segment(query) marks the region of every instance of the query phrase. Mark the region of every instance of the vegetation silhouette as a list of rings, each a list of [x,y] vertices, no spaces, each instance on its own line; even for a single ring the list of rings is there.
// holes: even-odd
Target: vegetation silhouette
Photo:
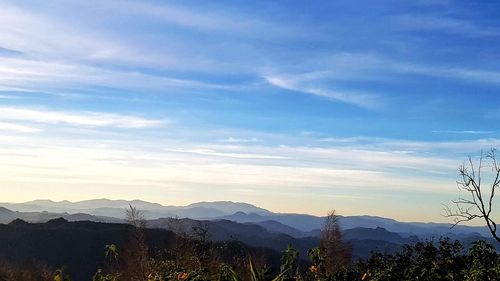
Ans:
[[[180,235],[164,230],[147,228],[139,210],[131,206],[127,217],[129,224],[114,224],[83,222],[68,222],[62,219],[54,220],[44,224],[31,224],[17,221],[9,225],[0,226],[1,239],[6,242],[7,232],[17,239],[31,239],[37,244],[41,235],[47,245],[32,244],[27,240],[9,245],[26,245],[22,248],[11,248],[1,244],[0,254],[9,255],[21,251],[31,251],[33,258],[29,262],[11,259],[11,264],[0,264],[0,281],[69,281],[159,281],[174,280],[241,281],[245,280],[258,281],[322,280],[341,281],[378,281],[433,280],[467,281],[500,280],[500,257],[493,246],[483,241],[477,241],[467,250],[459,242],[444,238],[437,241],[427,241],[405,246],[397,253],[373,252],[368,259],[351,260],[349,245],[344,242],[335,212],[331,212],[326,220],[318,246],[309,250],[307,259],[301,258],[299,252],[290,245],[280,255],[273,250],[248,246],[235,240],[220,242],[209,239],[208,225],[199,226],[191,232]],[[36,259],[40,251],[53,251],[55,255],[49,255],[46,262],[53,266],[51,269]],[[70,255],[60,255],[68,250]]]

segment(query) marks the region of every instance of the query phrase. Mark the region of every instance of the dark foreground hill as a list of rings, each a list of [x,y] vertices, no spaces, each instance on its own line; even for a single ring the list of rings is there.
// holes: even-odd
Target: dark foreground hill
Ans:
[[[53,268],[60,268],[65,267],[75,280],[90,280],[97,268],[102,267],[104,260],[104,249],[106,245],[115,243],[120,247],[125,247],[131,226],[123,224],[113,224],[79,221],[81,222],[69,222],[63,219],[55,219],[46,223],[32,224],[17,220],[7,225],[0,225],[0,261],[20,266],[31,262],[45,264]],[[169,231],[154,229],[148,229],[146,236],[152,250],[168,247],[176,235]]]
[[[0,224],[0,263],[6,263],[20,267],[30,264],[39,264],[46,265],[53,269],[64,268],[72,277],[74,281],[90,280],[98,268],[102,268],[105,260],[104,251],[106,245],[115,244],[120,250],[129,248],[132,235],[136,229],[130,225],[124,224],[102,223],[86,221],[69,222],[61,218],[44,223],[28,223],[19,219],[7,224]],[[168,230],[162,229],[149,228],[144,230],[147,244],[149,248],[149,255],[153,257],[174,249],[180,239],[185,239]],[[264,260],[268,260],[275,268],[279,266],[279,261],[280,253],[269,249],[262,248],[248,247],[241,243],[233,242],[235,250],[251,253],[258,253]],[[221,249],[232,259],[233,252],[229,251],[221,245],[214,246]]]

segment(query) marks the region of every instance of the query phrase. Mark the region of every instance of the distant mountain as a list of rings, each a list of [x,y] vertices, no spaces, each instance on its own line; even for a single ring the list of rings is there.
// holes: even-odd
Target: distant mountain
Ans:
[[[59,218],[63,218],[69,221],[90,221],[97,222],[120,223],[124,221],[116,218],[110,217],[95,216],[87,214],[81,213],[70,214],[66,213],[61,213],[39,212],[24,212],[12,211],[4,207],[0,207],[0,223],[6,224],[18,219],[29,222],[40,223],[46,222],[53,219]]]
[[[262,227],[268,231],[272,233],[280,233],[289,235],[293,237],[298,238],[316,236],[318,235],[312,234],[310,233],[312,232],[304,232],[292,227],[273,220],[265,220],[267,221],[258,222],[254,223]]]
[[[269,248],[281,252],[290,244],[300,252],[302,258],[307,259],[307,250],[319,246],[320,241],[319,237],[306,237],[304,232],[288,227],[273,221],[266,221],[262,223],[238,223],[233,221],[225,220],[200,221],[189,219],[182,219],[166,218],[148,221],[148,227],[155,228],[161,228],[169,230],[179,234],[185,234],[192,235],[197,232],[195,229],[203,229],[207,230],[207,238],[214,241],[220,241],[237,240],[251,246]],[[405,238],[396,233],[390,232],[382,228],[353,228],[343,232],[343,240],[352,247],[352,254],[355,259],[368,257],[372,251],[378,251],[386,253],[393,253],[401,249],[404,244],[413,244],[419,241],[419,238],[415,236]],[[269,231],[265,226],[271,229],[279,229],[291,232],[298,236],[294,236],[281,232],[277,232]]]
[[[439,236],[462,235],[466,235],[474,233],[479,234],[485,237],[489,237],[490,235],[486,227],[477,227],[458,225],[451,229],[452,224],[440,223],[423,223],[401,222],[392,219],[370,216],[347,216],[345,217],[341,216],[339,222],[344,230],[356,227],[363,227],[370,228],[381,227],[386,229],[389,231],[404,234],[407,236],[416,235],[420,237],[432,237],[439,238]]]
[[[265,209],[246,203],[239,202],[223,201],[218,201],[214,202],[204,202],[194,203],[184,207],[188,209],[190,208],[199,207],[210,208],[218,210],[225,214],[233,214],[239,212],[249,213],[253,213],[267,215],[272,214],[271,212]]]
[[[57,202],[49,200],[36,200],[18,204],[20,208],[27,205],[31,208],[38,207],[38,211],[50,211],[69,212],[79,210],[85,210],[105,208],[114,209],[127,209],[130,205],[138,208],[144,210],[160,210],[164,211],[169,208],[156,203],[152,203],[140,200],[134,200],[130,201],[124,200],[96,199],[92,200],[87,200],[76,202],[71,202],[66,200]]]
[[[399,222],[392,219],[373,216],[339,216],[339,223],[342,229],[350,229],[358,227],[371,228],[375,228],[379,227],[384,228],[391,232],[400,233],[406,236],[416,235],[420,237],[432,237],[439,238],[439,236],[462,235],[466,235],[475,233],[489,238],[489,233],[486,227],[474,227],[461,225],[451,228],[451,224],[439,223],[415,223]],[[267,215],[239,212],[231,215],[219,217],[218,219],[225,219],[245,223],[260,223],[271,220],[291,227],[303,232],[309,233],[309,235],[319,234],[319,229],[323,228],[324,218],[310,215],[296,214],[280,214],[272,213]]]
[[[421,241],[417,236],[404,237],[397,233],[392,232],[380,227],[372,228],[359,227],[355,228],[349,229],[343,231],[343,239],[352,246],[353,258],[368,258],[373,251],[384,253],[394,253],[401,250],[404,245],[411,245]]]
[[[339,216],[339,222],[342,226],[342,228],[347,229],[358,227],[372,228],[381,227],[387,228],[387,227],[399,222],[395,220],[388,218],[384,218],[376,216],[371,216],[365,215],[363,216]]]
[[[16,213],[6,208],[2,207],[0,207],[0,223],[6,223],[10,222],[15,219],[17,218],[16,215]]]
[[[256,224],[246,223],[238,223],[233,221],[225,220],[200,221],[189,219],[183,219],[165,218],[163,219],[151,220],[147,222],[148,227],[165,229],[173,231],[179,234],[191,234],[195,233],[195,228],[208,230],[208,239],[215,241],[220,241],[237,240],[251,246],[269,248],[280,252],[286,249],[289,244],[293,245],[302,254],[302,258],[307,258],[306,254],[308,249],[318,246],[320,240],[316,237],[296,238],[289,235],[281,233],[271,233],[261,226]]]
[[[14,212],[4,207],[0,207],[0,215],[9,215],[14,213]]]
[[[324,218],[310,215],[300,214],[280,214],[272,213],[268,215],[259,214],[255,213],[250,213],[238,212],[233,214],[217,218],[218,219],[223,219],[230,220],[243,223],[249,222],[254,223],[261,223],[269,220],[278,222],[285,225],[292,227],[301,231],[308,232],[312,230],[322,228],[324,222]]]
[[[374,228],[370,228],[358,227],[359,228],[348,229],[343,231],[343,238],[346,240],[375,240],[388,242],[401,245],[408,244],[413,244],[419,242],[420,239],[416,236],[404,237],[396,233],[387,231],[386,229],[379,227]]]
[[[156,219],[170,217],[186,218],[206,220],[229,220],[242,223],[252,223],[261,225],[270,232],[287,234],[295,238],[311,236],[318,236],[324,221],[324,217],[302,214],[296,214],[274,213],[262,208],[246,203],[240,203],[227,201],[205,202],[194,203],[186,206],[165,206],[155,203],[138,200],[129,201],[125,200],[96,199],[77,202],[64,201],[56,202],[48,200],[36,200],[20,204],[0,203],[4,207],[14,211],[25,212],[40,212],[44,211],[69,215],[76,214],[87,214],[97,217],[110,217],[121,219],[125,218],[125,209],[132,205],[143,211],[145,219]],[[450,230],[451,224],[433,223],[417,223],[399,222],[392,219],[374,216],[339,216],[339,223],[344,230],[360,227],[367,228],[375,228],[380,227],[392,232],[398,233],[405,237],[416,235],[422,238],[427,238],[443,236],[478,234],[489,238],[489,231],[484,227],[457,226]]]
[[[48,200],[36,200],[23,203],[0,203],[0,205],[9,209],[22,212],[40,212],[44,211],[56,213],[66,213],[70,214],[79,213],[86,213],[91,215],[113,217],[123,219],[125,216],[125,211],[129,206],[133,206],[142,211],[146,219],[154,219],[168,217],[195,218],[196,219],[210,219],[222,216],[233,214],[239,211],[253,212],[261,214],[271,214],[271,212],[262,208],[257,207],[247,203],[239,203],[226,201],[206,202],[202,202],[191,204],[187,206],[165,206],[155,203],[138,200],[127,201],[123,200],[96,199],[94,200],[87,200],[78,202],[62,201],[56,202]]]

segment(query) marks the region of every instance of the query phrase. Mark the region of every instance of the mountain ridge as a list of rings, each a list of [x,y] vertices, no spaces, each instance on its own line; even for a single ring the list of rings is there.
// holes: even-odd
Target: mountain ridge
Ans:
[[[193,203],[185,206],[166,206],[141,200],[113,200],[104,198],[72,202],[67,200],[55,201],[45,199],[29,201],[22,203],[0,203],[0,207],[20,212],[37,212],[60,213],[64,216],[81,216],[88,215],[100,218],[112,218],[121,220],[125,218],[125,209],[132,205],[143,211],[145,218],[149,220],[170,217],[188,218],[200,220],[229,220],[241,223],[247,223],[260,224],[272,232],[286,233],[296,237],[317,236],[323,225],[324,217],[306,214],[288,213],[277,213],[245,202],[217,201],[210,202],[206,201]],[[358,227],[372,228],[381,227],[389,231],[403,234],[408,237],[414,235],[422,237],[438,237],[444,235],[468,235],[476,232],[485,237],[489,235],[486,228],[459,225],[452,229],[451,224],[416,222],[412,223],[406,222],[400,222],[394,219],[370,215],[361,215],[359,216],[339,216],[339,223],[343,229],[350,229]],[[71,221],[75,218],[68,217]],[[94,220],[91,216],[87,219]]]

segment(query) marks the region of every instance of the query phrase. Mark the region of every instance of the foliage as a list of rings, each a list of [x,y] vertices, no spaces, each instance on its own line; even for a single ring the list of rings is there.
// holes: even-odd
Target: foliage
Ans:
[[[64,269],[59,269],[55,271],[54,274],[53,280],[56,281],[71,281],[71,277],[66,273]]]
[[[41,264],[27,263],[22,268],[17,268],[7,264],[0,264],[0,281],[16,281],[20,280],[27,281],[53,281],[53,275],[49,268]]]
[[[324,265],[320,269],[321,274],[333,275],[335,272],[340,271],[350,263],[351,259],[351,250],[349,246],[342,241],[342,232],[339,223],[338,217],[336,214],[335,210],[331,210],[325,220],[323,228],[321,232],[320,249]]]
[[[207,241],[204,249],[209,259],[202,260],[193,255],[198,251],[195,240],[188,248],[186,243],[182,244],[184,248],[174,256],[172,252],[154,257],[150,256],[141,267],[147,269],[144,277],[139,278],[125,274],[127,262],[123,261],[127,256],[119,254],[119,249],[109,245],[105,247],[106,268],[97,270],[91,281],[199,281],[203,280],[210,281],[313,281],[449,281],[487,281],[500,280],[500,256],[491,245],[483,241],[476,241],[468,250],[464,250],[460,242],[444,238],[437,241],[428,241],[406,246],[401,252],[393,254],[373,253],[368,260],[353,262],[337,270],[327,270],[325,260],[325,250],[320,247],[309,250],[310,263],[302,267],[299,253],[290,245],[282,254],[279,271],[274,271],[268,266],[255,264],[259,256],[248,252],[241,256],[231,259],[221,256],[225,251],[236,255],[242,249],[231,249],[231,247],[240,247],[238,243],[217,244]],[[25,281],[67,281],[71,280],[64,270],[56,270],[52,275],[44,266],[34,266],[18,270],[11,266],[0,265],[0,281]]]
[[[188,264],[181,264],[173,260],[150,259],[148,267],[151,270],[148,275],[147,281],[186,280],[186,281],[201,280],[238,281],[246,280],[255,281],[289,281],[293,280],[336,281],[411,281],[415,280],[426,281],[487,281],[500,280],[500,255],[496,253],[492,246],[483,241],[476,241],[468,251],[464,251],[460,242],[444,238],[436,242],[432,241],[420,242],[414,245],[407,245],[401,252],[394,254],[373,253],[368,260],[355,262],[335,270],[327,270],[324,248],[320,247],[309,250],[310,264],[305,270],[301,270],[299,264],[299,253],[290,245],[282,254],[280,272],[273,274],[268,266],[256,266],[251,257],[249,257],[243,271],[235,264],[219,263],[216,269],[212,268],[213,264],[194,263],[190,268]],[[128,279],[105,275],[98,271],[99,276],[104,276],[92,281],[128,281]]]

